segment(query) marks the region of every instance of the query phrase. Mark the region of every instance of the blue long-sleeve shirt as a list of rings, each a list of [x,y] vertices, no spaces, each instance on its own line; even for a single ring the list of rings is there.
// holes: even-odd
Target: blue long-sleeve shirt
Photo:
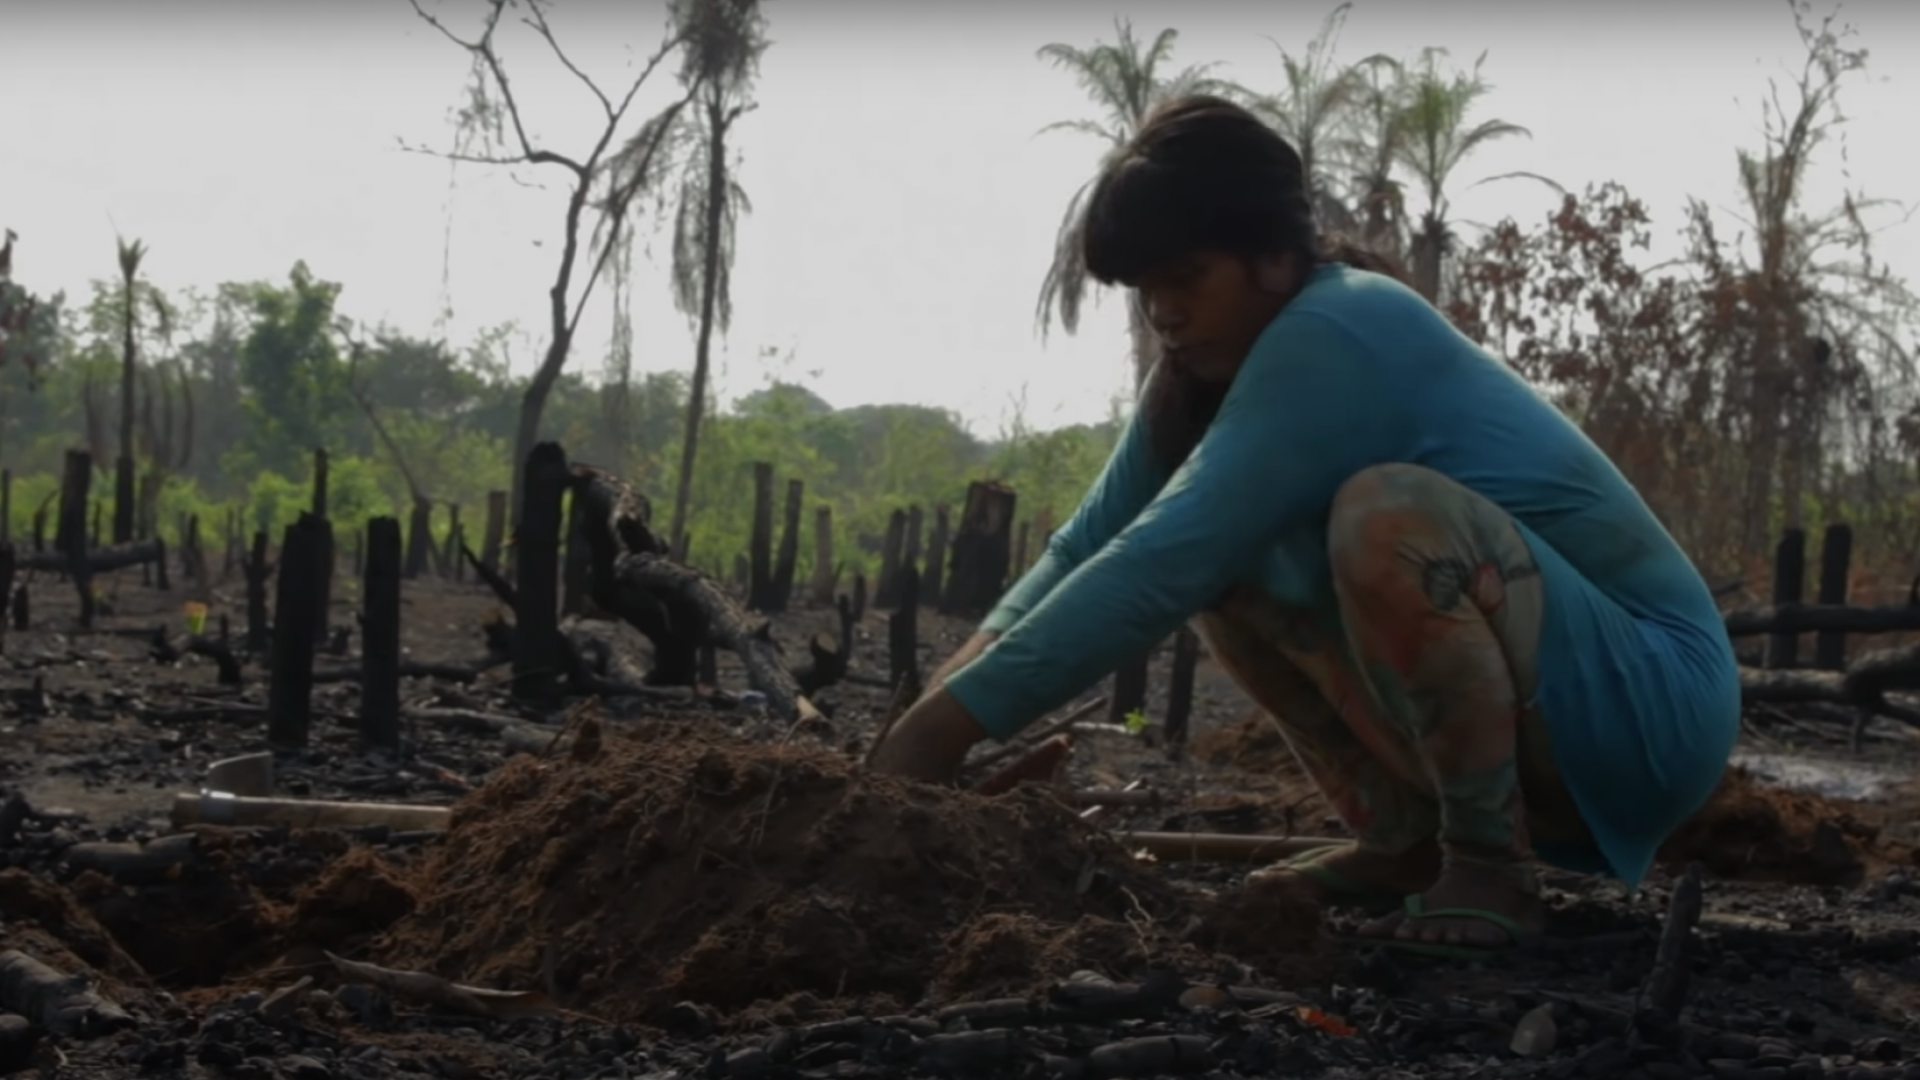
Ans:
[[[1546,596],[1537,695],[1551,731],[1555,759],[1600,848],[1608,869],[1630,883],[1642,878],[1661,839],[1705,801],[1724,770],[1739,723],[1738,672],[1722,620],[1702,579],[1629,483],[1583,432],[1504,364],[1465,337],[1419,296],[1390,278],[1332,265],[1321,267],[1256,341],[1212,424],[1185,463],[1169,475],[1151,455],[1144,417],[1136,412],[1101,475],[1072,518],[983,624],[1002,636],[946,686],[993,737],[1006,738],[1161,640],[1240,583],[1256,584],[1281,604],[1320,607],[1333,600],[1325,529],[1333,496],[1343,481],[1372,464],[1411,463],[1435,470],[1490,499],[1513,516],[1541,568]]]

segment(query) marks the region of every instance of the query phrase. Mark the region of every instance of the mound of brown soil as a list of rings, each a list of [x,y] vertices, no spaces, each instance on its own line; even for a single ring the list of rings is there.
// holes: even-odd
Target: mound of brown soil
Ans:
[[[1660,863],[1675,871],[1696,860],[1709,872],[1724,879],[1818,885],[1857,883],[1871,866],[1900,856],[1879,841],[1878,833],[1857,804],[1769,786],[1738,768],[1730,770],[1709,803],[1670,838],[1660,851]]]
[[[654,1020],[685,999],[726,1012],[792,995],[909,1005],[931,996],[1019,992],[1085,967],[1125,976],[1129,965],[1181,951],[1174,938],[1203,920],[1172,886],[1126,860],[1122,851],[1045,794],[1025,791],[991,798],[869,775],[837,755],[813,749],[759,745],[677,726],[659,725],[608,735],[601,753],[589,762],[519,759],[458,807],[448,835],[412,882],[421,906],[376,949],[380,962],[502,988],[544,989],[581,1011],[612,1020]]]

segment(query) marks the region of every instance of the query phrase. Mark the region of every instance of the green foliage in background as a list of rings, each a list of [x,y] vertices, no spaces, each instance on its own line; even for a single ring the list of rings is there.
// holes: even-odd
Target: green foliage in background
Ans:
[[[167,334],[143,328],[139,410],[176,446],[158,510],[161,534],[174,541],[187,515],[200,516],[204,542],[217,545],[223,524],[237,511],[245,531],[265,530],[273,540],[310,504],[314,446],[329,452],[329,513],[342,531],[378,514],[407,515],[409,486],[373,418],[435,506],[436,533],[445,537],[447,504],[459,504],[469,536],[477,541],[488,492],[507,488],[509,447],[525,378],[510,373],[511,327],[491,331],[464,349],[344,323],[336,305],[342,288],[298,263],[283,281],[237,282],[165,299],[179,315]],[[747,548],[752,507],[752,462],[775,465],[777,508],[791,478],[806,484],[800,581],[811,572],[814,508],[831,506],[836,526],[836,557],[850,572],[874,569],[889,513],[908,506],[959,508],[968,482],[986,477],[1007,482],[1019,492],[1021,517],[1064,521],[1114,445],[1118,420],[1039,432],[1018,419],[988,440],[970,433],[950,411],[895,404],[836,409],[803,386],[777,381],[707,415],[689,511],[694,563],[724,573]],[[54,494],[65,450],[89,449],[98,468],[94,497],[109,498],[113,423],[120,405],[116,284],[102,281],[88,304],[66,314],[54,354],[30,374],[20,365],[0,366],[0,463],[14,475],[10,525],[16,538],[29,535],[33,516]],[[676,477],[687,399],[687,377],[679,372],[635,373],[626,385],[598,384],[577,373],[564,374],[544,415],[542,438],[558,440],[574,459],[612,469],[634,480],[664,518]]]

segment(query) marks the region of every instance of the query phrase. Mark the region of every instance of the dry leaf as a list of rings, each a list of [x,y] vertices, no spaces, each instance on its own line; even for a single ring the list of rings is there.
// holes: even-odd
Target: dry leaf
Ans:
[[[387,969],[376,965],[346,960],[327,952],[328,959],[345,979],[385,989],[398,996],[468,1014],[502,1020],[552,1015],[561,1011],[546,994],[535,991],[505,991],[460,985],[427,973]]]
[[[1342,1020],[1311,1006],[1302,1005],[1295,1008],[1296,1015],[1307,1024],[1337,1037],[1347,1037],[1356,1034],[1356,1029]]]

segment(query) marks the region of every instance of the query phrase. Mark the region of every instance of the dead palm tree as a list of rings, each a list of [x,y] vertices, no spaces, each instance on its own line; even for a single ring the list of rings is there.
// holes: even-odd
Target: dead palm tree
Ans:
[[[162,335],[171,333],[172,313],[163,295],[149,283],[140,278],[141,265],[148,250],[141,241],[118,239],[117,256],[121,282],[120,327],[122,342],[122,374],[119,452],[116,463],[114,512],[112,526],[112,543],[125,543],[134,539],[138,517],[135,468],[135,430],[138,357],[138,340],[142,328],[140,310],[143,306],[150,307]]]
[[[1097,119],[1060,120],[1040,131],[1072,131],[1094,137],[1104,145],[1104,155],[1111,155],[1126,145],[1139,130],[1148,116],[1164,102],[1196,93],[1242,94],[1234,85],[1211,76],[1213,64],[1169,70],[1179,31],[1168,27],[1144,44],[1127,20],[1116,20],[1116,40],[1085,47],[1056,43],[1039,48],[1037,57],[1073,75],[1100,113]],[[1035,314],[1042,339],[1055,319],[1067,333],[1076,333],[1089,282],[1080,247],[1087,197],[1093,183],[1092,177],[1070,199],[1057,233],[1053,258],[1041,285]],[[1128,305],[1136,384],[1144,378],[1155,358],[1154,346],[1137,305]]]
[[[1351,70],[1355,88],[1341,170],[1344,181],[1344,205],[1349,208],[1355,223],[1342,229],[1351,229],[1365,246],[1404,261],[1408,234],[1404,186],[1396,172],[1406,128],[1406,82],[1402,63],[1390,56],[1376,55],[1356,63]]]
[[[1268,38],[1281,53],[1283,84],[1276,93],[1252,95],[1248,105],[1294,146],[1301,158],[1315,214],[1326,229],[1352,234],[1359,232],[1354,206],[1344,195],[1339,173],[1343,164],[1366,153],[1367,143],[1356,131],[1360,110],[1367,100],[1366,61],[1350,66],[1335,63],[1335,45],[1353,3],[1347,0],[1330,12],[1302,55],[1296,56],[1277,40]]]
[[[1491,88],[1481,74],[1484,52],[1469,71],[1442,70],[1445,49],[1427,48],[1407,73],[1395,155],[1398,164],[1405,168],[1424,196],[1425,204],[1410,243],[1414,284],[1429,301],[1439,303],[1444,258],[1453,241],[1447,194],[1455,173],[1471,154],[1493,141],[1514,136],[1531,137],[1527,128],[1496,118],[1471,123],[1471,113]],[[1553,183],[1533,174],[1514,172],[1484,180],[1524,177]]]
[[[764,17],[757,0],[675,0],[674,19],[686,34],[687,46],[681,79],[690,86],[698,86],[696,108],[683,129],[691,146],[679,195],[673,238],[672,276],[676,305],[696,322],[696,352],[674,508],[668,535],[676,551],[685,551],[684,529],[709,378],[712,334],[717,327],[724,332],[731,318],[730,279],[738,217],[751,209],[728,154],[728,137],[735,122],[753,106],[749,97],[760,57],[767,46]]]

